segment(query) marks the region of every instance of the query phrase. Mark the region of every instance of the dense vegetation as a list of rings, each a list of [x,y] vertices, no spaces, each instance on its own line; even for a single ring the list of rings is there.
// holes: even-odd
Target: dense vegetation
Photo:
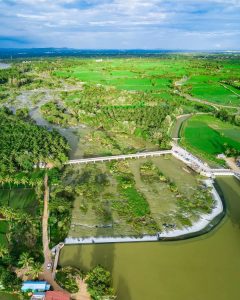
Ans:
[[[169,147],[169,138],[164,127],[170,125],[176,111],[176,106],[171,104],[158,104],[151,106],[144,102],[145,97],[146,101],[150,101],[145,94],[139,95],[143,100],[130,105],[110,105],[106,103],[109,96],[109,91],[103,87],[93,87],[85,86],[81,94],[74,94],[64,99],[65,107],[61,106],[56,103],[48,102],[41,107],[41,111],[47,121],[65,127],[75,126],[79,124],[85,124],[91,127],[100,129],[108,134],[112,136],[112,141],[107,141],[114,144],[116,149],[120,147],[116,137],[116,133],[120,133],[129,136],[133,136],[147,140],[160,147],[165,148]],[[121,97],[121,93],[113,90],[111,97]]]
[[[24,66],[22,65],[21,67],[17,67],[8,69],[0,69],[0,85],[7,84],[10,86],[14,87],[18,87],[29,84],[32,81],[30,76],[26,74],[29,70],[28,66]]]
[[[164,230],[170,224],[176,228],[181,228],[185,226],[189,226],[198,219],[201,214],[211,212],[214,202],[207,189],[203,187],[201,182],[197,182],[182,169],[182,164],[176,166],[176,161],[168,161],[167,157],[147,161],[136,160],[113,162],[90,165],[66,166],[62,177],[52,190],[50,203],[51,211],[50,220],[53,244],[57,243],[67,235],[71,237],[108,236],[117,236],[151,234]],[[183,182],[179,183],[175,181],[174,176],[165,175],[164,168],[159,169],[158,163],[172,165],[179,176],[185,176],[186,180],[190,180],[192,188],[190,192]]]
[[[14,186],[7,189],[7,187],[1,190],[0,205],[0,214],[1,218],[0,223],[1,232],[0,239],[0,283],[3,289],[10,291],[14,290],[19,291],[23,276],[30,276],[30,278],[37,278],[42,269],[43,257],[42,253],[41,224],[39,217],[40,209],[38,202],[41,192],[38,188],[36,194],[33,189],[24,189]],[[9,200],[5,199],[8,194]]]
[[[82,275],[80,271],[74,268],[70,267],[66,267],[58,270],[56,274],[56,279],[57,281],[60,285],[62,287],[66,290],[71,293],[77,293],[79,289],[79,287],[77,283],[77,279],[81,277],[81,275]]]
[[[111,276],[110,272],[106,270],[102,267],[100,266],[96,266],[96,267],[89,271],[86,277],[86,282],[88,285],[88,289],[93,300],[103,299],[109,299],[107,300],[115,299],[114,292],[113,288],[111,288]]]
[[[91,299],[96,300],[102,299],[111,300],[116,298],[114,295],[114,291],[111,285],[111,276],[110,272],[105,269],[101,266],[98,265],[92,269],[85,273],[81,273],[78,269],[70,267],[64,267],[58,270],[57,269],[56,278],[58,282],[62,287],[68,291],[73,294],[78,292],[79,290],[78,282],[84,278],[88,286],[88,290],[91,296]]]
[[[216,155],[221,153],[237,157],[240,153],[240,120],[239,109],[240,97],[239,56],[198,56],[167,55],[153,58],[105,59],[101,60],[89,59],[49,59],[25,61],[14,61],[11,68],[0,71],[0,104],[11,108],[14,114],[5,108],[0,108],[0,149],[1,153],[0,172],[0,248],[0,284],[7,290],[19,290],[21,273],[36,279],[42,269],[42,253],[40,216],[42,211],[42,183],[44,171],[38,167],[47,167],[60,166],[66,161],[69,148],[65,139],[58,132],[65,133],[72,129],[69,140],[73,149],[81,148],[80,155],[85,156],[120,154],[147,150],[166,149],[170,147],[170,128],[179,115],[187,113],[205,112],[210,115],[192,116],[182,128],[182,144],[196,154],[211,161],[216,161]],[[67,236],[101,236],[154,234],[160,231],[189,226],[199,218],[201,214],[211,212],[214,202],[207,188],[191,177],[181,164],[178,170],[192,188],[179,184],[173,175],[169,175],[159,160],[150,161],[114,162],[98,165],[67,167],[59,170],[53,169],[49,175],[51,187],[49,224],[51,235],[51,247],[62,241]],[[93,299],[114,295],[110,285],[110,273],[98,266],[87,274],[86,280]],[[82,274],[77,270],[65,268],[58,271],[57,279],[62,286],[72,292],[77,292],[78,288],[76,281]],[[37,119],[49,123],[48,129],[35,125]],[[79,144],[72,142],[72,137],[80,140]]]
[[[28,115],[28,109],[17,110],[15,115],[11,113],[8,109],[0,108],[0,134],[1,142],[0,149],[1,153],[0,174],[1,187],[0,192],[0,278],[1,288],[10,291],[14,290],[19,291],[22,279],[27,278],[36,279],[42,271],[43,258],[42,249],[41,224],[42,196],[42,187],[44,170],[40,170],[39,167],[51,167],[54,165],[60,165],[67,160],[68,145],[64,138],[58,133],[38,126],[31,121]]]
[[[165,227],[173,226],[176,227],[176,220],[181,224],[180,226],[192,226],[192,220],[196,219],[200,214],[205,213],[210,213],[214,206],[214,202],[211,195],[206,187],[199,185],[197,189],[192,193],[190,197],[181,193],[178,187],[174,181],[165,175],[159,170],[157,166],[150,161],[147,162],[142,164],[140,168],[140,173],[141,179],[147,183],[151,187],[155,183],[164,183],[168,188],[175,196],[177,200],[177,206],[176,210],[172,214],[172,220],[176,219],[170,224],[165,224]]]
[[[1,156],[0,169],[0,173],[6,174],[10,174],[22,171],[32,171],[35,165],[51,163],[55,164],[64,163],[67,159],[68,146],[64,138],[59,135],[56,131],[49,131],[32,123],[26,122],[19,117],[12,114],[8,110],[0,109],[0,128],[1,126],[0,135],[1,143],[0,148]]]

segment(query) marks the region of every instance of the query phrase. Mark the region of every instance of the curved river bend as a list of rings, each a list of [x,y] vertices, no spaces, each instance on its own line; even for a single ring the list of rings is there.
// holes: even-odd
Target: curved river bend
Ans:
[[[227,214],[222,223],[210,233],[205,235],[200,238],[196,238],[184,241],[172,242],[137,243],[123,244],[89,245],[65,246],[61,252],[60,265],[70,265],[82,268],[87,269],[97,264],[102,264],[112,272],[113,276],[113,284],[117,292],[119,300],[199,300],[232,300],[239,299],[240,289],[240,182],[232,177],[218,177],[217,182],[221,189],[225,199],[227,207]]]

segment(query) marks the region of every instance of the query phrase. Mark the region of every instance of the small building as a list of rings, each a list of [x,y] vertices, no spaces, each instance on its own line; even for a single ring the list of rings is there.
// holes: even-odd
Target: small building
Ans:
[[[70,300],[70,295],[68,293],[60,291],[48,291],[46,294],[45,300]]]
[[[226,155],[222,154],[218,154],[217,157],[219,159],[225,159],[226,157]]]
[[[47,281],[25,281],[22,286],[21,289],[22,292],[26,292],[30,291],[35,292],[44,292],[49,290],[50,288],[50,283],[49,285]]]
[[[33,292],[33,296],[32,294],[31,300],[45,300],[46,299],[45,296],[45,292],[35,292],[34,294]]]

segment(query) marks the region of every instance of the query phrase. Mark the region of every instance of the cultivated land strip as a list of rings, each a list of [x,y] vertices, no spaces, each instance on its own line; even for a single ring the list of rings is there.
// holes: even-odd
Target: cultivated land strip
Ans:
[[[222,108],[226,108],[239,109],[239,107],[238,106],[234,106],[218,104],[213,102],[205,101],[207,100],[202,100],[198,98],[192,96],[188,94],[180,92],[179,90],[177,91],[176,89],[175,93],[179,95],[180,96],[181,96],[190,101],[196,102],[207,105],[211,106],[217,109],[217,110]]]
[[[213,107],[218,110],[220,108],[230,108],[236,109],[240,108],[236,106],[225,105],[219,104],[205,100],[200,99],[192,96],[188,94],[181,92],[179,88],[180,87],[186,82],[187,82],[188,78],[186,77],[174,82],[174,86],[176,87],[176,90],[173,91],[180,96],[181,96],[190,101],[196,102],[212,106]],[[234,91],[224,85],[225,84],[220,83],[223,87],[229,90],[233,93],[240,97],[240,95],[238,94]]]
[[[221,85],[226,89],[230,91],[234,94],[238,96],[239,98],[240,96],[240,94],[239,94],[227,86],[222,83],[219,84]]]

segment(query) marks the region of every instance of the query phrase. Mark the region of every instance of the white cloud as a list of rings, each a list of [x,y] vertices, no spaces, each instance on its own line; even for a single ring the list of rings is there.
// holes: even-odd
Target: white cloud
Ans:
[[[240,8],[240,1],[234,0],[140,0],[65,0],[54,1],[50,0],[0,0],[0,36],[7,36],[12,37],[22,35],[32,41],[32,46],[54,46],[85,47],[97,48],[101,47],[120,48],[127,45],[131,48],[166,48],[170,47],[177,48],[185,47],[189,48],[208,47],[214,45],[219,45],[224,48],[227,44],[237,48],[240,43],[239,34],[240,26],[239,22]],[[214,43],[210,42],[210,38],[214,38]],[[200,45],[197,39],[202,40]]]

